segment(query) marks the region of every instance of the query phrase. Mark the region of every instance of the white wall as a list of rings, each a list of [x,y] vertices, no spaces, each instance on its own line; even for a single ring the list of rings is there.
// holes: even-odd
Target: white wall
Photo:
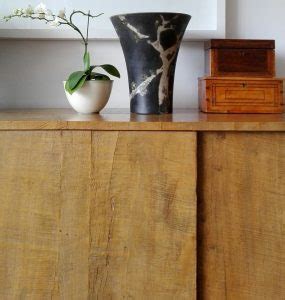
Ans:
[[[62,81],[73,71],[82,69],[82,46],[79,41],[34,41],[4,40],[0,42],[0,108],[30,108],[69,107],[63,91]],[[175,107],[193,107],[197,106],[197,77],[203,75],[204,62],[203,49],[202,43],[185,42],[181,48],[176,71],[175,96]],[[108,107],[122,108],[129,107],[128,84],[125,62],[121,48],[118,41],[94,41],[90,43],[90,53],[92,53],[92,59],[95,64],[111,63],[118,67],[121,72],[122,78],[119,80],[115,80],[114,87]]]
[[[276,62],[277,76],[285,77],[285,19],[284,15],[285,9],[285,0],[227,0],[227,37],[230,38],[269,39],[276,39],[276,56],[277,60]]]
[[[82,48],[78,41],[37,41],[1,40],[0,45],[0,108],[59,107],[68,107],[64,94],[61,81],[72,71],[81,67],[81,58]],[[284,16],[285,6],[285,0],[227,0],[227,38],[243,38],[276,39],[277,67],[277,76],[285,76],[285,20]],[[186,108],[191,107],[197,107],[197,78],[203,74],[204,66],[203,43],[184,42],[182,46],[177,64],[174,101],[174,106]],[[103,41],[99,42],[93,41],[90,46],[90,51],[93,55],[94,63],[112,63],[120,69],[122,74],[122,79],[115,82],[114,89],[108,107],[129,107],[127,75],[122,51],[118,42],[114,41]]]

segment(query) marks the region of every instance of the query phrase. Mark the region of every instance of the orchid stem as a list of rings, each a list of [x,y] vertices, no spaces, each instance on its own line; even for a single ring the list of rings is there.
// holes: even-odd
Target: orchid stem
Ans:
[[[87,29],[87,33],[86,40],[88,46],[89,38],[89,33],[90,19],[90,11],[89,9],[88,14]]]
[[[89,35],[90,22],[90,18],[95,18],[100,16],[104,14],[102,13],[96,15],[92,15],[89,9],[88,13],[86,13],[80,10],[74,10],[70,15],[68,21],[68,19],[64,17],[60,17],[53,14],[47,16],[47,15],[40,16],[40,15],[35,13],[29,14],[30,15],[24,13],[16,14],[11,15],[4,18],[7,21],[13,18],[20,17],[25,18],[29,18],[33,20],[37,20],[44,21],[47,23],[55,22],[56,18],[61,20],[58,21],[58,26],[61,25],[66,25],[70,27],[76,31],[80,36],[83,42],[85,49],[85,53],[86,53],[88,49]],[[73,22],[73,18],[75,14],[80,14],[88,17],[87,24],[86,38],[83,34],[81,31],[78,26],[76,26]]]

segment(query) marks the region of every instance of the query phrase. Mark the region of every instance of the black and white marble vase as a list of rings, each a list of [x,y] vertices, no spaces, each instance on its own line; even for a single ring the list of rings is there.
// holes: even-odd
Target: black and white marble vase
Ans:
[[[172,113],[173,107],[173,88],[176,63],[181,41],[187,26],[191,18],[189,15],[177,13],[135,13],[131,14],[117,15],[110,18],[120,39],[125,57],[128,72],[131,107],[131,112],[141,114],[149,114]]]

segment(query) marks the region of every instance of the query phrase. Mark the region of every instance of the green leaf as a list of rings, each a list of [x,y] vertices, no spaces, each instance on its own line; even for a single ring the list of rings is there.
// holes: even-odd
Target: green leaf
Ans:
[[[82,87],[85,82],[87,78],[87,75],[84,75],[78,82],[76,86],[72,89],[70,88],[68,80],[65,84],[65,88],[67,92],[71,95]]]
[[[69,89],[72,90],[74,89],[82,78],[83,76],[87,76],[86,75],[84,71],[78,71],[73,73],[69,76],[69,77],[67,81],[69,86]]]
[[[99,73],[93,72],[91,74],[91,79],[98,80],[110,80],[110,79],[107,75]]]
[[[90,68],[90,56],[89,52],[85,52],[83,62],[84,60],[84,70],[87,72]]]
[[[116,67],[112,66],[114,65],[107,64],[103,64],[105,65],[100,65],[96,67],[101,67],[103,69],[108,73],[113,76],[120,78],[120,74]]]
[[[76,91],[80,89],[84,84],[86,82],[87,76],[88,75],[84,75],[79,81],[77,85],[72,89],[67,90],[71,95]]]
[[[72,94],[72,91],[69,86],[69,81],[66,81],[65,86],[65,90],[70,94]]]
[[[93,65],[92,65],[91,65],[89,69],[90,75],[91,73],[97,66]]]
[[[90,66],[88,70],[87,69],[85,73],[88,75],[87,80],[91,80],[92,79],[91,75],[93,70],[96,66]]]

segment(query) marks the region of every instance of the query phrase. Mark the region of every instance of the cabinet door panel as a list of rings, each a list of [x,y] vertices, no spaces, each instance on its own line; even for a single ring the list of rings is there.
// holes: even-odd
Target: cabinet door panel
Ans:
[[[0,299],[87,299],[88,294],[89,214],[88,208],[90,161],[90,152],[91,132],[51,132],[39,131],[23,132],[0,132],[0,277]]]
[[[198,235],[199,239],[198,248],[198,298],[215,300],[230,299],[252,300],[269,299],[285,299],[285,287],[284,283],[285,273],[285,200],[285,133],[202,133],[199,145],[199,166]]]
[[[0,132],[0,299],[121,299],[125,298],[144,299],[172,299],[176,297],[183,299],[195,299],[196,273],[196,134],[189,133],[140,132],[40,131]]]
[[[90,277],[91,299],[159,299],[195,299],[196,273],[196,135],[192,133],[136,132],[95,132],[93,136],[93,175],[92,186],[94,193],[91,202],[91,236]]]

